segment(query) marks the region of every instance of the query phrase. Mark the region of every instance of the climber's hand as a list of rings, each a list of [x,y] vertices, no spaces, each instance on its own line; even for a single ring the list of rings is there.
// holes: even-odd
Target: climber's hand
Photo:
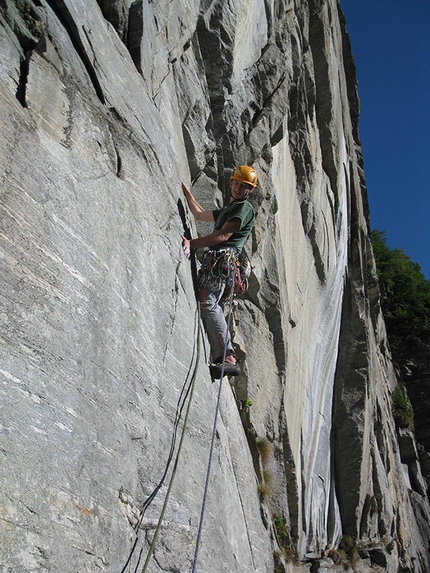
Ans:
[[[189,241],[186,237],[182,236],[182,248],[185,255],[189,260],[190,256],[191,250],[190,243],[190,239]]]

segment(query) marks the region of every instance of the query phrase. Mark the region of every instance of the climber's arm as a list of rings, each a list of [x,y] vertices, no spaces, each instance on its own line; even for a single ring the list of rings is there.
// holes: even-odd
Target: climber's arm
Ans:
[[[201,221],[210,222],[214,222],[212,210],[205,210],[196,200],[186,185],[182,182],[182,188],[188,205],[192,213],[197,220]]]
[[[185,255],[189,256],[191,249],[206,247],[215,247],[229,240],[234,233],[240,229],[241,221],[239,218],[235,218],[226,222],[221,229],[217,230],[210,234],[190,240],[182,236],[182,245]]]

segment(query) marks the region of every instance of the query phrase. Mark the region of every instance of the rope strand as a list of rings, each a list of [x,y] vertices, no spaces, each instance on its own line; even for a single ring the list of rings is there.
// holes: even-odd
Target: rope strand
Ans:
[[[197,375],[197,369],[200,357],[201,345],[201,338],[200,329],[198,326],[197,337],[197,349],[195,366],[193,372],[190,388],[190,395],[186,411],[180,440],[168,488],[161,513],[159,518],[152,542],[143,567],[140,573],[145,573],[153,553],[156,541],[163,522],[164,515],[166,511],[178,464],[187,426],[188,418],[194,390],[195,382]],[[200,325],[200,308],[198,304],[198,325]]]
[[[183,410],[188,396],[189,396],[188,411],[190,407],[199,358],[200,348],[200,310],[198,304],[196,307],[195,330],[195,338],[197,338],[197,343],[194,347],[191,362],[187,373],[186,380],[182,388],[177,404],[170,450],[165,470],[161,479],[153,491],[145,501],[142,507],[137,524],[134,527],[137,533],[142,521],[145,513],[161,488],[165,479],[172,460],[176,444],[176,437]],[[120,573],[125,573],[125,572],[130,563],[137,546],[140,534],[136,533],[136,538],[129,554],[126,562]],[[134,573],[137,573],[141,560],[143,548],[139,552],[137,563],[134,569]],[[175,465],[176,466],[179,458],[180,450],[178,448]],[[184,421],[183,434],[185,430],[186,422]]]
[[[172,459],[176,441],[176,434],[188,394],[189,398],[184,420],[181,436],[167,491],[151,544],[144,564],[141,573],[146,573],[148,568],[163,521],[178,465],[186,430],[194,389],[201,349],[200,314],[200,305],[197,303],[196,337],[197,343],[191,364],[187,376],[187,380],[195,358],[194,367],[190,383],[183,397],[186,385],[182,388],[181,395],[178,401],[177,411],[175,417],[173,436],[167,466],[158,485],[144,503],[138,522],[135,528],[139,528],[142,522],[144,514],[162,486]],[[234,293],[234,281],[236,269],[232,268],[231,289],[229,295],[229,308],[226,335],[224,343],[223,359],[218,393],[215,411],[208,465],[207,470],[195,551],[192,569],[192,573],[195,573],[197,564],[208,492],[210,475],[216,434],[217,422],[219,412],[227,349],[228,338],[232,311],[232,304]],[[137,537],[131,552],[121,573],[125,571],[137,546],[138,537]],[[143,548],[141,548],[134,572],[137,573],[142,556]]]

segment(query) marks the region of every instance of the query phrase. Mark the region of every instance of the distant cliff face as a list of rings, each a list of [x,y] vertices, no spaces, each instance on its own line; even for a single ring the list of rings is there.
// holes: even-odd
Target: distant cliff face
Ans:
[[[379,293],[368,233],[368,210],[358,134],[359,109],[354,67],[342,12],[336,1],[190,0],[4,0],[0,2],[1,310],[1,441],[0,562],[5,572],[119,572],[142,570],[167,491],[173,464],[159,493],[142,518],[139,512],[177,450],[194,371],[195,387],[169,503],[148,571],[190,572],[195,548],[218,384],[211,382],[207,365],[207,344],[199,337],[192,264],[182,255],[180,238],[185,225],[199,232],[185,211],[180,182],[188,182],[199,201],[209,209],[226,196],[231,169],[237,164],[253,164],[261,179],[251,198],[259,216],[245,249],[253,264],[249,290],[233,313],[234,340],[244,373],[231,385],[224,381],[197,571],[221,572],[342,571],[348,565],[357,571],[429,572],[429,506],[412,433],[404,432],[399,442],[390,405],[396,382],[379,305]]]

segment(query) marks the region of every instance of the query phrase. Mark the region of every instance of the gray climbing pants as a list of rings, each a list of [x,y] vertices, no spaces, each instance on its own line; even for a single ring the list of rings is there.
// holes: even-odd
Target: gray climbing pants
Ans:
[[[215,267],[213,255],[208,254],[203,262],[202,267],[199,272],[198,283],[199,295],[199,299],[203,324],[210,344],[212,361],[215,362],[221,361],[224,354],[224,346],[226,343],[226,355],[235,355],[234,350],[231,340],[231,338],[224,312],[224,307],[222,300],[227,283],[231,281],[232,272],[226,272],[227,276],[226,278],[219,276],[217,272],[212,272]],[[221,252],[218,256],[222,256]]]

